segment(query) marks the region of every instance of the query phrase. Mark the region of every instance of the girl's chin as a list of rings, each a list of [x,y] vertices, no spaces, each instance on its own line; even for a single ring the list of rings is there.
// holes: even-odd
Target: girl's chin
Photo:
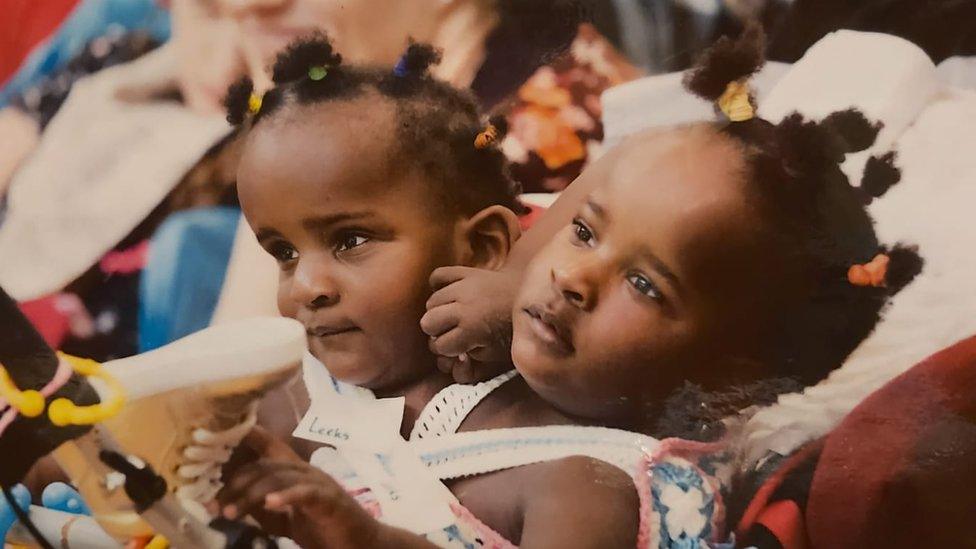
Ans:
[[[522,377],[532,386],[547,386],[557,383],[566,371],[566,366],[553,357],[537,348],[536,344],[530,340],[521,340],[514,338],[512,348],[512,357],[514,365]]]

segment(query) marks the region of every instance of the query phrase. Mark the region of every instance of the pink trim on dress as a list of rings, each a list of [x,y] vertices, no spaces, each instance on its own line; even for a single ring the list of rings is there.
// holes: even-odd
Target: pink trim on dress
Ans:
[[[460,522],[469,526],[475,531],[482,542],[484,547],[491,549],[517,549],[517,546],[513,544],[481,521],[462,505],[457,502],[451,502],[450,507]]]

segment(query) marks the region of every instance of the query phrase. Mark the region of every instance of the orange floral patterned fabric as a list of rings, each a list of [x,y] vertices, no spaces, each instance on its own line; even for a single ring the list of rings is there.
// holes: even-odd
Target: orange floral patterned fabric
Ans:
[[[509,121],[509,133],[501,146],[512,163],[512,174],[526,192],[554,192],[562,190],[577,177],[603,138],[601,95],[604,90],[640,76],[639,70],[631,64],[590,25],[583,25],[569,50],[549,64],[542,67],[519,89],[515,98],[503,106]]]

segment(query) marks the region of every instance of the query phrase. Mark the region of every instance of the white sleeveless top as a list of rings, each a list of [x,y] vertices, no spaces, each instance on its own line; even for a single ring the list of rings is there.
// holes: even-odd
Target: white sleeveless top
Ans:
[[[379,452],[342,444],[317,450],[310,461],[335,478],[377,518],[420,534],[441,547],[514,547],[468,512],[441,481],[580,455],[610,463],[633,477],[641,502],[638,547],[726,547],[719,543],[725,536],[723,494],[731,472],[724,446],[671,439],[660,441],[644,435],[616,429],[578,426],[551,426],[456,432],[465,418],[487,395],[518,375],[514,370],[476,385],[452,385],[441,390],[423,409],[407,442],[401,439]],[[306,362],[306,382],[314,402],[353,398],[373,404],[403,399],[376,399],[370,392],[335,381],[317,361],[314,373]],[[337,424],[356,432],[358,420],[349,417],[370,415],[358,409],[356,414],[342,413]],[[381,413],[399,429],[401,417],[391,412],[393,405]],[[362,462],[377,462],[380,466],[364,466]]]

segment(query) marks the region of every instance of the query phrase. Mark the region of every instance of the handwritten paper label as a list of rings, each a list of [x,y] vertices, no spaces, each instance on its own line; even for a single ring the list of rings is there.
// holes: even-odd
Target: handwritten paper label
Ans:
[[[403,411],[403,398],[366,400],[355,397],[335,394],[330,398],[314,402],[293,432],[293,436],[337,447],[349,445],[378,452],[387,451],[394,442],[402,439],[399,432]]]

